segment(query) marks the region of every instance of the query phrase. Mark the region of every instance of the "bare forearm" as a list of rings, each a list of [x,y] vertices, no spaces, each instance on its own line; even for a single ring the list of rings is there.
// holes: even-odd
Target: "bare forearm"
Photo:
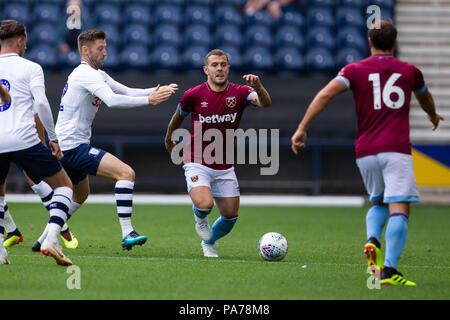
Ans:
[[[331,97],[323,92],[319,92],[319,93],[313,100],[307,109],[307,110],[303,118],[298,127],[300,129],[304,131],[306,131],[314,120],[326,107],[329,103],[331,99]]]
[[[175,114],[172,117],[168,125],[168,126],[165,138],[166,143],[171,141],[171,137],[173,132],[180,127],[184,119],[179,113],[178,109]]]
[[[434,100],[431,94],[427,89],[423,94],[419,94],[415,93],[415,95],[422,109],[431,117],[435,116],[436,112],[436,110]]]
[[[7,90],[4,86],[0,84],[0,95],[1,101],[5,104],[9,103],[10,99],[10,96]]]
[[[255,88],[256,93],[258,94],[259,102],[262,108],[263,107],[269,107],[271,104],[271,98],[269,94],[265,88],[261,85],[259,88]]]

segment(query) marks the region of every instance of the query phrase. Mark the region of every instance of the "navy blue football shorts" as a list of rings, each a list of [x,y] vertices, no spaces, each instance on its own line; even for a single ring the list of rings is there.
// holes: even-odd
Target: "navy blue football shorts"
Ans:
[[[0,184],[4,184],[10,167],[10,163],[12,162],[23,169],[33,182],[37,184],[45,178],[52,176],[61,170],[62,166],[52,154],[50,148],[49,148],[40,142],[36,145],[26,149],[10,152],[0,154]]]
[[[69,150],[63,151],[64,156],[61,161],[61,163],[66,171],[71,180],[73,185],[77,185],[81,181],[86,178],[88,174],[92,175],[96,175],[100,162],[103,157],[106,153],[104,150],[97,148],[92,147],[87,144],[82,144],[77,147]]]

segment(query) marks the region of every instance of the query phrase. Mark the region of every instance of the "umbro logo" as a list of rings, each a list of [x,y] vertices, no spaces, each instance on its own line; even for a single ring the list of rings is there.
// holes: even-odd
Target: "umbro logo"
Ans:
[[[205,107],[203,108],[208,107],[208,102],[203,101],[202,103],[201,101],[201,107]]]

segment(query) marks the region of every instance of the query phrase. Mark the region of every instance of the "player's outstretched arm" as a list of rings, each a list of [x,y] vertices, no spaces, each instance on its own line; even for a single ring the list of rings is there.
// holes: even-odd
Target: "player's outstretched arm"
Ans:
[[[262,107],[269,107],[271,104],[271,99],[269,94],[262,84],[260,79],[258,76],[251,74],[247,74],[242,77],[246,80],[247,84],[248,85],[254,89],[256,93],[252,95],[251,103],[257,106]]]
[[[177,109],[173,115],[168,125],[167,131],[165,137],[165,146],[167,151],[171,154],[172,150],[176,144],[172,139],[172,135],[175,130],[179,128],[186,117],[186,116],[181,115],[180,111],[177,107]]]
[[[433,125],[432,130],[436,130],[438,126],[440,121],[445,119],[440,115],[438,113],[437,115],[434,100],[431,93],[429,91],[427,87],[426,90],[422,93],[414,92],[415,95],[419,103],[422,108],[427,114],[429,119]]]
[[[8,104],[10,101],[10,95],[7,89],[7,88],[0,84],[0,97],[3,104]]]
[[[347,90],[347,88],[341,81],[333,79],[317,94],[307,109],[306,112],[297,129],[291,138],[292,143],[291,148],[294,154],[298,154],[298,149],[303,149],[307,145],[305,144],[307,135],[306,132],[310,125],[317,116],[327,107],[329,103],[334,97],[343,92]]]
[[[164,86],[160,86],[158,83],[158,85],[148,97],[149,104],[155,106],[160,104],[163,102],[167,101],[178,89],[178,85],[176,84],[172,84]]]

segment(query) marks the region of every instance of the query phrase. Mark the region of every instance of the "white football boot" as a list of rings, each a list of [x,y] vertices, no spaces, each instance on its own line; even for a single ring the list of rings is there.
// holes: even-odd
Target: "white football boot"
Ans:
[[[217,258],[218,256],[218,255],[215,249],[215,245],[213,244],[206,244],[203,240],[201,243],[201,246],[203,250],[204,256],[210,258]]]
[[[209,241],[211,237],[211,232],[209,223],[208,216],[207,216],[203,219],[194,214],[195,220],[195,228],[198,235],[201,239],[205,241]]]
[[[61,246],[58,244],[54,244],[49,241],[45,239],[42,244],[40,250],[42,255],[53,257],[58,265],[67,266],[71,266],[72,264],[71,260],[68,258],[63,254]]]

